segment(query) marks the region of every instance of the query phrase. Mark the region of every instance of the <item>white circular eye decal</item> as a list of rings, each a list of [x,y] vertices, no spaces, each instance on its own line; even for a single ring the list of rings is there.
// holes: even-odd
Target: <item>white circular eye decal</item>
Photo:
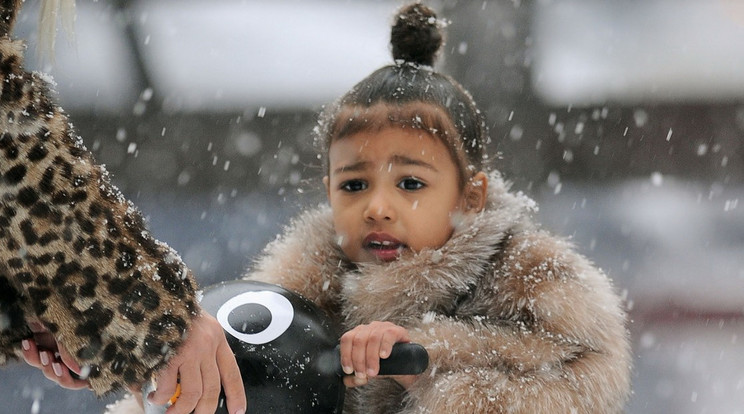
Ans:
[[[288,329],[292,322],[294,317],[294,310],[291,303],[287,298],[276,292],[270,291],[249,291],[235,296],[224,303],[217,312],[216,318],[223,328],[234,337],[244,342],[256,345],[264,344],[272,341],[280,336]],[[261,332],[249,333],[240,332],[232,327],[228,320],[232,312],[240,306],[252,304],[260,305],[268,309],[271,315],[270,323]]]

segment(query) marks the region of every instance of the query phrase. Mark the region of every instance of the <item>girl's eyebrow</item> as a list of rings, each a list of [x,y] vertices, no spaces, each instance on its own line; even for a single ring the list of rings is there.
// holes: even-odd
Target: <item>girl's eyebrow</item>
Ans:
[[[362,171],[366,169],[371,163],[367,161],[359,161],[354,163],[336,168],[333,172],[334,174],[338,174],[346,172],[353,172]]]
[[[435,166],[422,160],[403,155],[396,154],[390,157],[389,164],[395,165],[414,166],[418,166],[437,172],[439,171]],[[340,174],[346,172],[356,172],[365,170],[371,166],[371,162],[363,160],[337,168],[332,172],[335,174]]]
[[[391,163],[401,165],[410,165],[423,167],[429,169],[433,171],[438,172],[438,170],[435,166],[424,161],[419,159],[413,158],[403,155],[393,155],[391,158]]]

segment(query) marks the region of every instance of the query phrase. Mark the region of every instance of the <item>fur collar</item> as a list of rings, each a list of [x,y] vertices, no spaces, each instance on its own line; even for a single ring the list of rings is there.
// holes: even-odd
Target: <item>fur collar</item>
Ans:
[[[536,208],[535,203],[525,195],[508,193],[509,185],[495,172],[489,179],[489,198],[485,209],[473,217],[461,217],[455,228],[454,234],[441,248],[424,250],[407,259],[384,264],[371,263],[360,265],[356,270],[348,272],[343,279],[341,296],[345,299],[344,318],[349,327],[375,320],[386,320],[405,326],[410,326],[420,320],[424,314],[431,311],[447,314],[453,311],[460,297],[466,297],[478,283],[485,271],[491,267],[494,254],[498,253],[505,238],[512,232],[529,225],[528,217]]]
[[[483,211],[477,215],[460,218],[453,235],[442,248],[424,250],[404,260],[381,264],[371,263],[355,266],[344,257],[339,248],[333,228],[331,209],[326,205],[307,211],[294,220],[281,237],[268,246],[251,276],[278,284],[304,294],[350,326],[377,320],[386,320],[406,326],[419,321],[426,312],[432,311],[448,313],[461,296],[465,296],[476,285],[486,269],[490,268],[493,256],[498,252],[505,237],[514,232],[531,226],[530,216],[537,208],[533,200],[520,193],[509,193],[510,184],[504,181],[498,173],[492,173],[489,178],[488,200]]]

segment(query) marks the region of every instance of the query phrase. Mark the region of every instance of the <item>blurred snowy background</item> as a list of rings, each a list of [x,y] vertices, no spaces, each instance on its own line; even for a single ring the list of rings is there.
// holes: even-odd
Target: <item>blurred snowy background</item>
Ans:
[[[627,413],[744,413],[744,69],[744,3],[738,0],[441,0],[428,2],[452,22],[440,67],[468,87],[490,121],[493,151],[501,154],[494,166],[540,203],[543,226],[574,240],[578,248],[607,272],[628,301],[635,355],[634,392]],[[402,2],[390,0],[79,0],[74,40],[59,34],[54,66],[34,56],[37,0],[28,0],[15,34],[30,41],[28,66],[54,75],[60,99],[88,147],[111,172],[115,183],[147,216],[154,234],[177,249],[205,285],[238,277],[258,252],[302,206],[322,201],[319,163],[309,140],[319,107],[389,60],[387,42],[392,13]],[[0,413],[98,413],[110,398],[99,402],[90,393],[61,390],[21,363],[0,369]]]

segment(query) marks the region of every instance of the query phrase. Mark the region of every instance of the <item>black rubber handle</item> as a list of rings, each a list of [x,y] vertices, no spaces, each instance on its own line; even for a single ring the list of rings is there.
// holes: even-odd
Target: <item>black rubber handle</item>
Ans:
[[[385,359],[380,359],[380,368],[379,375],[415,375],[420,374],[425,371],[428,366],[429,360],[428,353],[424,347],[419,344],[413,343],[397,343],[393,345],[391,355]],[[340,376],[346,375],[343,371],[340,362],[340,357],[339,348],[337,345],[335,355],[338,360],[336,373]]]

